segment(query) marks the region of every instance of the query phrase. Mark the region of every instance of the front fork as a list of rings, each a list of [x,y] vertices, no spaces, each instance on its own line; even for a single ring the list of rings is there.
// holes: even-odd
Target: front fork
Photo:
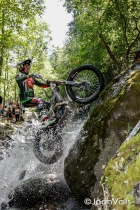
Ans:
[[[60,94],[60,90],[59,89],[56,85],[56,84],[51,83],[50,85],[52,92],[53,97],[54,95],[55,101],[59,103],[64,101],[64,100]]]

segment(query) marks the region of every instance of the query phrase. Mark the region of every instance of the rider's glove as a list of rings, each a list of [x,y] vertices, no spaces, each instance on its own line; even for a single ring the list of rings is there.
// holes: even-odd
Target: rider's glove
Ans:
[[[38,76],[34,73],[30,75],[30,78],[34,78]]]

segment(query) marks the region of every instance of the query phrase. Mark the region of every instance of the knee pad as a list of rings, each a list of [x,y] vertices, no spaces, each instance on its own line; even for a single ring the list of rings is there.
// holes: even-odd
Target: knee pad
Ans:
[[[45,106],[44,105],[43,101],[40,101],[38,104],[38,108],[41,109]]]

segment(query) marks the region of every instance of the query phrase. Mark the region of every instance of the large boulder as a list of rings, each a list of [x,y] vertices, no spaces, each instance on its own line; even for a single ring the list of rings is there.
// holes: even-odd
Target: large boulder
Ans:
[[[96,199],[99,195],[100,186],[100,180],[103,173],[102,169],[114,155],[130,131],[136,124],[140,118],[140,63],[137,63],[128,68],[112,81],[105,89],[100,96],[98,105],[94,108],[89,118],[85,124],[79,135],[75,144],[69,153],[65,160],[64,173],[66,181],[71,190],[77,199],[82,203],[83,203],[85,199],[91,197]]]

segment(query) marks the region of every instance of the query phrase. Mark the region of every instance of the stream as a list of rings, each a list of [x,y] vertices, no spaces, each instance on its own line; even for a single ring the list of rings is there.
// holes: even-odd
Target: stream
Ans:
[[[25,116],[25,121],[19,125],[15,125],[15,129],[13,134],[9,136],[6,136],[0,148],[0,202],[1,210],[7,210],[5,209],[14,210],[18,209],[22,210],[26,209],[39,210],[43,209],[50,210],[83,210],[83,209],[74,198],[67,185],[64,178],[64,160],[75,141],[78,134],[83,125],[84,121],[79,119],[77,122],[70,122],[66,125],[62,134],[63,141],[64,145],[64,149],[63,154],[57,162],[53,164],[45,164],[40,162],[36,157],[33,151],[34,137],[34,132],[42,125],[39,121],[35,119],[27,112]],[[39,198],[39,192],[41,196]],[[23,204],[27,203],[27,205]]]

